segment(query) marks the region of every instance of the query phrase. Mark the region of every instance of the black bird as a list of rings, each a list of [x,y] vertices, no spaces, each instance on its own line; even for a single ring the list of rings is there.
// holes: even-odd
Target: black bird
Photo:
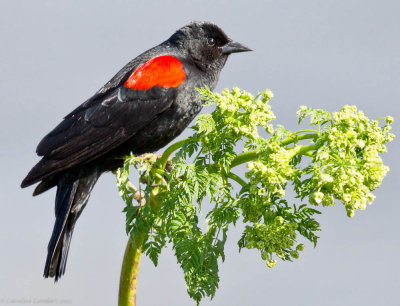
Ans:
[[[123,157],[132,152],[137,155],[158,150],[179,135],[199,112],[203,105],[196,88],[207,86],[211,89],[215,88],[220,73],[230,53],[250,51],[247,47],[233,41],[215,24],[204,22],[192,22],[175,32],[168,40],[138,56],[127,64],[107,83],[91,97],[65,117],[60,124],[41,140],[35,153],[43,157],[32,169],[23,181],[20,187],[25,187],[40,182],[32,195],[37,195],[57,185],[55,212],[56,220],[48,248],[48,253],[44,271],[44,277],[55,277],[56,281],[64,274],[69,247],[75,224],[87,203],[91,192],[100,175],[104,172],[114,170],[123,165]]]

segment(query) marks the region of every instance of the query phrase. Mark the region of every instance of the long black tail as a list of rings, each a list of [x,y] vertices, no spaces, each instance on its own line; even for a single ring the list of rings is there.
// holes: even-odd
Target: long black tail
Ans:
[[[70,244],[75,224],[87,203],[91,192],[101,173],[97,167],[90,167],[86,166],[79,169],[74,169],[68,170],[60,176],[57,185],[57,190],[55,202],[55,213],[56,219],[52,235],[48,245],[48,253],[44,271],[44,277],[55,277],[56,282],[64,273]]]

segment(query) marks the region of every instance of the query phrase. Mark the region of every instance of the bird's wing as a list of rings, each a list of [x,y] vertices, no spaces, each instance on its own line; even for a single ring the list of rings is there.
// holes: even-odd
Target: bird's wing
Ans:
[[[151,123],[158,115],[171,106],[177,93],[177,88],[185,79],[185,74],[182,63],[176,58],[171,56],[159,56],[146,62],[133,71],[122,85],[111,90],[101,99],[96,98],[89,103],[85,102],[73,112],[66,116],[63,121],[40,142],[37,148],[37,154],[44,157],[31,171],[21,185],[27,186],[57,172],[75,165],[92,160],[106,153],[120,145],[133,136],[138,130]]]

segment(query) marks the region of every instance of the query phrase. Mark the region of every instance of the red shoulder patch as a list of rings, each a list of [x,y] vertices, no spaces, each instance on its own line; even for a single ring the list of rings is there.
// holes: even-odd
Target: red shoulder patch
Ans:
[[[167,88],[172,87],[176,87],[182,83],[185,79],[185,73],[181,61],[172,56],[167,55],[156,57],[144,63],[131,74],[124,84],[124,87],[135,90],[147,90],[155,86],[165,87]]]

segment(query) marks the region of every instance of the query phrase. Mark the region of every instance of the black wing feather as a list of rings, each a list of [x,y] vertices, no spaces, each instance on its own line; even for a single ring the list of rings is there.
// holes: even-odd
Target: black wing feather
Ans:
[[[37,148],[38,155],[43,156],[42,160],[33,168],[23,182],[21,186],[28,186],[48,176],[78,164],[90,161],[110,151],[128,140],[140,129],[153,121],[157,115],[170,107],[176,95],[177,88],[167,88],[155,87],[149,90],[132,90],[121,87],[108,93],[105,98],[94,100],[90,106],[81,104],[73,114],[66,116],[64,120],[40,142]]]

